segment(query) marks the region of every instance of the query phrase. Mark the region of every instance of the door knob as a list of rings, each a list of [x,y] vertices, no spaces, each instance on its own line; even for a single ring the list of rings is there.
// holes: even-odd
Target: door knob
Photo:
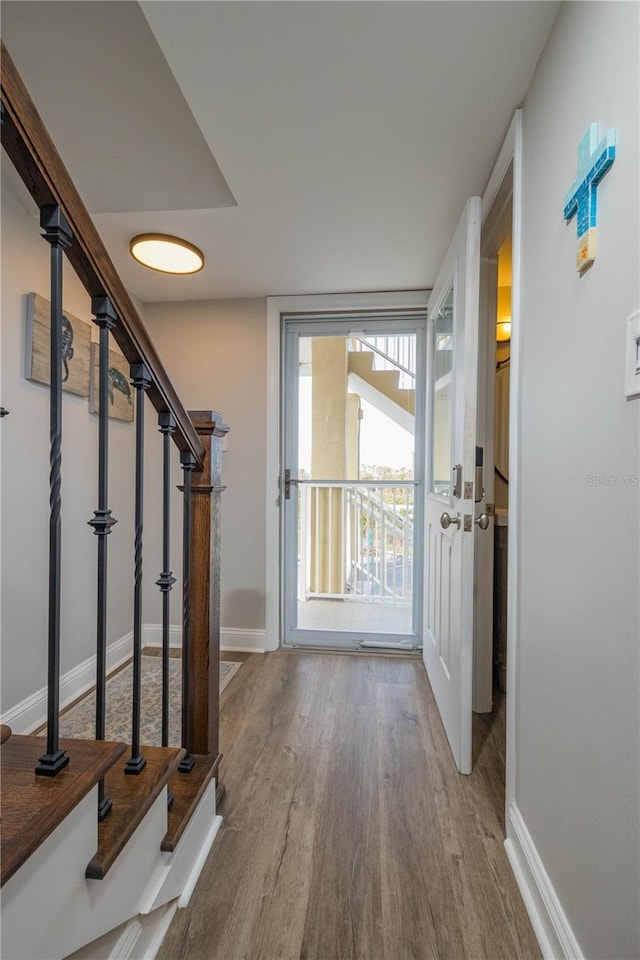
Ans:
[[[456,513],[455,517],[451,517],[448,512],[444,512],[440,518],[441,527],[446,530],[452,525],[454,525],[459,528],[461,520],[460,519],[460,514]]]
[[[485,530],[488,528],[490,520],[489,517],[486,513],[483,513],[475,519],[475,523],[479,526],[481,530]]]

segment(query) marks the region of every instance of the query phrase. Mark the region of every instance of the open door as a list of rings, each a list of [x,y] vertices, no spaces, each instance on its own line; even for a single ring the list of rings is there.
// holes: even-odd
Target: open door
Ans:
[[[457,767],[462,774],[472,772],[472,746],[474,542],[477,525],[474,497],[476,466],[476,426],[481,206],[481,198],[470,198],[467,203],[428,303],[428,329],[426,447],[427,451],[425,533],[425,574],[423,650],[424,662]]]

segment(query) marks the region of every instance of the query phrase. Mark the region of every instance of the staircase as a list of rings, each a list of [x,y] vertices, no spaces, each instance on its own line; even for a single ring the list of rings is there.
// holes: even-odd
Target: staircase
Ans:
[[[215,806],[224,789],[219,782],[219,557],[222,442],[228,428],[213,410],[186,411],[12,61],[2,43],[2,147],[39,209],[43,237],[49,248],[50,307],[47,312],[49,372],[42,407],[50,432],[49,471],[48,576],[28,585],[48,598],[48,631],[42,642],[47,685],[6,712],[18,718],[26,716],[24,704],[47,703],[46,737],[28,734],[41,724],[3,723],[0,730],[1,804],[2,956],[16,960],[47,960],[101,956],[153,957],[174,910],[186,904],[221,822]],[[97,463],[86,464],[87,490],[96,495],[94,514],[81,522],[88,539],[80,553],[96,565],[94,653],[78,667],[92,666],[96,691],[95,740],[60,739],[62,603],[74,590],[63,570],[61,544],[69,515],[63,511],[66,444],[76,439],[63,432],[63,319],[64,257],[88,294],[97,335]],[[133,576],[127,595],[132,601],[131,743],[105,741],[106,674],[110,601],[121,602],[122,588],[114,588],[107,557],[108,540],[128,535],[124,522],[116,526],[109,507],[109,354],[113,340],[129,365],[135,406],[131,462],[118,461],[119,471],[130,471],[135,500],[132,534]],[[163,744],[155,747],[141,742],[142,585],[144,493],[154,481],[161,492],[162,571],[153,571],[162,604],[162,688],[159,692]],[[182,672],[180,748],[168,745],[170,594],[180,561],[183,587],[180,599]],[[145,476],[145,409],[156,414],[162,466],[156,476]],[[172,464],[182,492],[182,537],[175,557],[170,542]],[[41,543],[32,544],[26,530],[24,550],[41,550]],[[13,446],[27,440],[13,432]],[[21,643],[18,635],[4,641]]]
[[[380,369],[375,367],[376,355],[372,350],[350,351],[348,358],[348,373],[357,377],[380,395],[413,417],[415,413],[415,387],[410,388],[400,387],[401,370],[397,369]]]

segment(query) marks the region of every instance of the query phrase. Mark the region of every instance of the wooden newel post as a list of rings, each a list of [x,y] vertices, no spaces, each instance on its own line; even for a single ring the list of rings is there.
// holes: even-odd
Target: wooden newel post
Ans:
[[[189,415],[204,447],[205,455],[202,471],[193,470],[191,489],[191,614],[189,676],[189,753],[196,755],[217,755],[219,751],[219,671],[220,631],[220,554],[222,471],[222,443],[230,428],[224,424],[220,415],[212,411],[189,411]]]

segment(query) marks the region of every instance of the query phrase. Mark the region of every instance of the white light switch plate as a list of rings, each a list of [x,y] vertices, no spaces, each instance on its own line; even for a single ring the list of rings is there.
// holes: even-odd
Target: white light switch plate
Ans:
[[[640,398],[640,309],[627,318],[626,358],[625,373],[625,395],[628,399],[635,398]]]

